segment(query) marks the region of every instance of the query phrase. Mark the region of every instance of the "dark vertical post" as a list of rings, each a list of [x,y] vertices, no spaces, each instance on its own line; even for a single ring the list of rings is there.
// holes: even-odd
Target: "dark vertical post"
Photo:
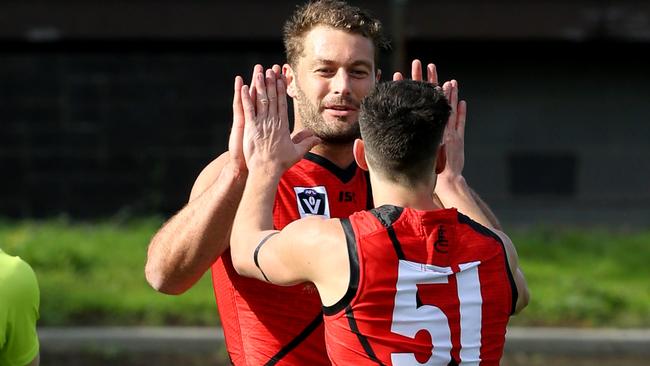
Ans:
[[[405,76],[410,75],[410,70],[404,70],[406,63],[405,57],[406,57],[404,26],[405,20],[405,9],[409,0],[391,0],[391,13],[392,45],[392,49],[391,66],[394,71],[399,70],[403,72]],[[389,80],[393,75],[385,75],[386,79],[384,80]]]

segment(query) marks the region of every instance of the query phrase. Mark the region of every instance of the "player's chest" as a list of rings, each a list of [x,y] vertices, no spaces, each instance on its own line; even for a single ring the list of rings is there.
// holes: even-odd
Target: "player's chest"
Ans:
[[[276,198],[275,211],[276,215],[291,221],[311,215],[320,215],[332,218],[347,217],[353,213],[367,208],[370,198],[368,185],[365,177],[359,176],[345,183],[335,179],[315,179],[307,177],[291,177],[281,181]]]

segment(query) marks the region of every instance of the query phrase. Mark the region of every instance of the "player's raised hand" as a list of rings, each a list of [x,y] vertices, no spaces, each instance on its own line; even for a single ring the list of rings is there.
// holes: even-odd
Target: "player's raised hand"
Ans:
[[[257,95],[255,85],[255,81],[258,76],[258,74],[264,74],[264,69],[262,65],[258,64],[256,64],[253,69],[251,76],[251,81],[250,83],[249,94],[252,100],[253,104],[255,104]]]
[[[240,171],[246,171],[247,167],[243,153],[242,142],[243,138],[245,117],[241,97],[241,91],[243,84],[243,78],[240,76],[236,76],[234,84],[233,100],[232,104],[233,116],[233,121],[229,138],[228,148],[229,152],[230,162],[234,167]],[[263,67],[257,63],[252,70],[252,80],[254,81],[257,74],[263,73]],[[254,88],[251,88],[250,92],[255,92]],[[252,100],[256,100],[254,95]]]
[[[443,180],[448,179],[452,180],[461,177],[464,166],[464,138],[466,119],[467,106],[464,100],[459,100],[459,89],[457,80],[451,80],[443,84],[443,90],[450,104],[451,108],[450,116],[443,136],[443,142],[445,146],[447,162],[444,171],[438,176]]]
[[[233,121],[229,138],[228,147],[231,164],[241,171],[245,171],[247,169],[242,147],[243,139],[245,118],[241,98],[241,92],[243,84],[243,80],[241,76],[236,76],[234,84],[234,91],[232,107],[233,111]]]
[[[275,63],[272,67],[272,69],[275,73],[276,74],[276,78],[281,78],[283,76],[282,71],[282,67],[280,65],[276,64]]]
[[[419,59],[413,59],[411,66],[411,80],[422,81],[423,79],[422,64]],[[426,68],[427,70],[427,81],[435,85],[438,85],[438,78],[436,66],[432,63],[429,63]],[[404,79],[403,73],[399,72],[395,72],[393,75],[393,80],[395,81]]]
[[[292,139],[289,130],[287,106],[286,85],[282,78],[277,78],[275,70],[269,69],[264,75],[258,74],[253,83],[255,90],[256,102],[252,100],[249,87],[244,85],[240,93],[245,117],[245,123],[243,139],[243,153],[249,170],[262,169],[269,174],[280,174],[300,159],[308,151],[321,141],[308,131],[302,131]]]

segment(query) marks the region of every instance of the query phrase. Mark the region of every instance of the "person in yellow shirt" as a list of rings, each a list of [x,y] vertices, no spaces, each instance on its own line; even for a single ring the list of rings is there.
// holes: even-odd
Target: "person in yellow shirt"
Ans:
[[[10,256],[0,249],[0,366],[39,366],[39,342],[36,330],[36,322],[39,316],[40,293],[35,273],[29,265],[19,257]]]

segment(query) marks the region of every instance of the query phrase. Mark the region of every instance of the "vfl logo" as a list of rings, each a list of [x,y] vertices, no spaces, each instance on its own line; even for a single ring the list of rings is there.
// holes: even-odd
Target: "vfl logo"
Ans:
[[[327,196],[327,192],[324,186],[318,186],[314,187],[293,187],[296,194],[298,209],[301,218],[312,215],[322,215],[330,218],[329,206]]]

